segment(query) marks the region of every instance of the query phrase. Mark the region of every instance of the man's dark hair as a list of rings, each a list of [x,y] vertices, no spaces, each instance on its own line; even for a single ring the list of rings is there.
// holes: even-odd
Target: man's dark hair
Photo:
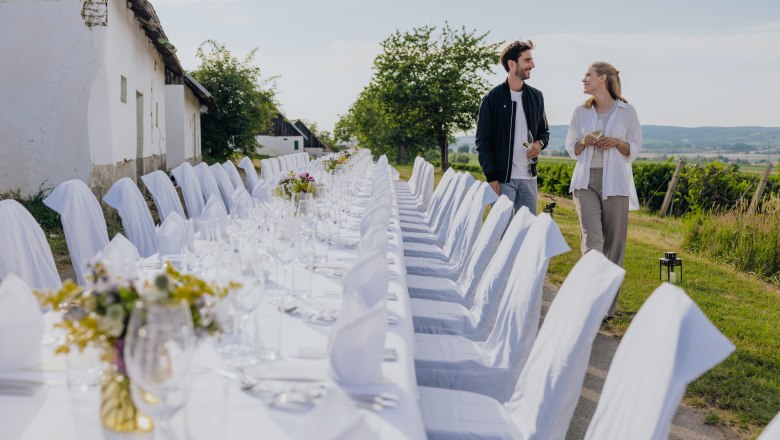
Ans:
[[[534,49],[534,44],[529,40],[525,41],[515,41],[511,43],[502,50],[501,54],[500,59],[505,71],[509,72],[509,68],[508,61],[512,60],[516,62],[523,52],[529,50]]]

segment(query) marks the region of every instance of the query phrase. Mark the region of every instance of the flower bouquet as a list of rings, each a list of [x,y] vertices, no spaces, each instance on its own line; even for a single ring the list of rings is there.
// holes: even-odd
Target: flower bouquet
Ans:
[[[318,193],[316,183],[314,177],[306,171],[298,175],[296,175],[292,170],[288,175],[279,180],[278,184],[274,189],[274,194],[281,198],[291,200],[295,194],[308,193],[315,197]]]
[[[225,297],[229,291],[241,287],[235,283],[223,288],[207,282],[195,276],[182,274],[167,263],[164,272],[155,277],[154,281],[142,283],[135,279],[111,276],[105,263],[97,262],[89,265],[91,288],[86,290],[69,280],[65,281],[60,289],[54,292],[35,292],[41,305],[64,312],[63,320],[54,326],[65,330],[66,340],[56,348],[56,353],[67,353],[73,348],[83,349],[90,345],[97,347],[101,352],[101,357],[107,367],[102,371],[101,392],[101,419],[105,427],[118,432],[141,432],[153,429],[151,420],[135,408],[130,391],[130,382],[125,366],[123,350],[130,313],[137,301],[184,301],[189,305],[196,335],[214,334],[220,330],[218,322],[211,317],[211,309],[217,298]]]

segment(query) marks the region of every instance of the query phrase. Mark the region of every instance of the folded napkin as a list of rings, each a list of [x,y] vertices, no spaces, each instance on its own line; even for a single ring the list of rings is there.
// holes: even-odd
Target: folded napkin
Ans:
[[[158,251],[161,256],[170,255],[180,255],[189,243],[190,228],[186,220],[177,214],[172,212],[168,216],[164,222],[156,229],[156,233],[158,244]]]
[[[238,206],[245,207],[247,209],[252,207],[252,198],[248,192],[244,187],[238,187],[232,192],[231,197],[231,202],[230,211],[231,215],[245,215],[248,213],[243,213],[237,212]]]
[[[376,253],[380,253],[386,256],[388,248],[388,239],[387,234],[389,217],[386,217],[384,222],[376,222],[371,225],[366,232],[362,235],[358,244],[358,260],[359,260],[370,254]]]
[[[361,413],[357,411],[355,405],[347,395],[337,387],[332,387],[321,400],[311,415],[307,418],[305,428],[299,439],[342,440],[359,440],[376,438],[377,434],[368,426]]]
[[[391,211],[391,207],[389,202],[384,202],[384,201],[375,204],[368,208],[360,223],[360,232],[361,238],[365,236],[368,231],[373,224],[383,225],[386,231],[388,225]]]
[[[328,346],[331,378],[341,383],[353,385],[364,385],[378,382],[382,377],[382,368],[386,333],[388,324],[387,317],[387,298],[389,275],[385,253],[375,252],[359,260],[344,276],[342,281],[343,291],[342,307],[337,321],[329,337]]]
[[[207,202],[202,212],[201,217],[216,219],[220,230],[222,232],[226,231],[229,221],[228,215],[225,207],[220,197],[212,194]]]
[[[106,265],[110,274],[115,276],[128,277],[134,275],[136,271],[136,264],[141,258],[140,253],[133,243],[128,240],[124,235],[118,232],[109,243],[93,260],[103,261]]]
[[[13,274],[7,274],[0,285],[0,372],[39,365],[41,361],[41,346],[44,327],[42,313],[31,290],[22,279]]]

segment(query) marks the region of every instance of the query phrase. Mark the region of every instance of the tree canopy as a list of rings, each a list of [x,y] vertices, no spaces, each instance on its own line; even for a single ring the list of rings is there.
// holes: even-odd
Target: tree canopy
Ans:
[[[476,123],[480,99],[490,86],[484,75],[498,62],[498,48],[501,43],[486,44],[487,33],[479,35],[475,30],[453,29],[446,23],[440,30],[433,26],[418,27],[406,32],[396,31],[381,43],[383,51],[374,61],[374,77],[336,126],[336,138],[344,140],[351,139],[379,154],[386,154],[400,162],[406,162],[406,157],[439,147],[442,168],[446,169],[448,156],[447,147],[455,132],[470,130]]]
[[[273,78],[263,78],[259,68],[252,64],[257,49],[252,50],[243,60],[239,60],[223,45],[211,40],[206,40],[201,44],[196,53],[202,64],[190,74],[214,96],[219,109],[201,116],[201,135],[204,154],[220,160],[224,160],[236,154],[256,156],[260,147],[255,137],[269,130],[272,117],[276,116],[277,108],[275,100],[276,92]]]

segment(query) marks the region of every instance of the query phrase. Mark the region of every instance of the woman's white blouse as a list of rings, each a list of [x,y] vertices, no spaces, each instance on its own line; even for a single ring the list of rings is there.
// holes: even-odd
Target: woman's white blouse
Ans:
[[[634,210],[639,209],[639,205],[633,178],[631,164],[640,152],[642,144],[642,132],[636,112],[633,106],[622,101],[618,101],[616,110],[609,120],[604,130],[604,136],[617,138],[628,142],[630,149],[630,156],[625,156],[616,148],[611,148],[604,151],[603,164],[602,198],[605,199],[610,196],[629,196],[629,209]],[[578,157],[575,153],[575,143],[596,128],[598,118],[594,107],[588,108],[581,105],[575,109],[568,131],[565,146],[570,156],[577,160],[570,187],[570,192],[579,189],[587,189],[590,177],[590,167],[594,148],[585,148]]]

